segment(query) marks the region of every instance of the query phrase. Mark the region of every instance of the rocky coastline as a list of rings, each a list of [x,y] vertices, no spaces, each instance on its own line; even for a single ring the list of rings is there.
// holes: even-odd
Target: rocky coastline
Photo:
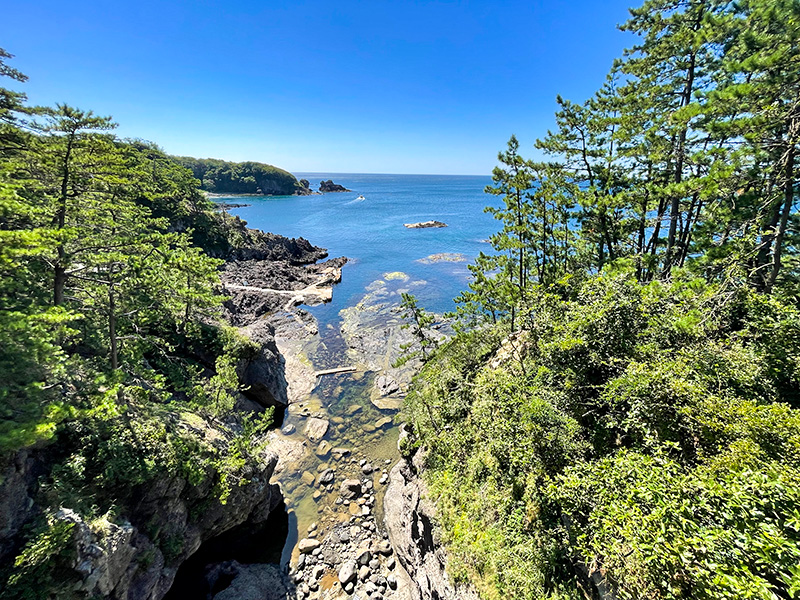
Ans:
[[[371,285],[364,300],[342,312],[341,347],[330,355],[343,369],[330,369],[320,393],[320,372],[308,357],[323,347],[316,320],[300,306],[331,301],[332,288],[339,281],[346,258],[329,258],[326,251],[311,243],[245,228],[241,221],[243,244],[229,253],[221,271],[221,283],[227,297],[223,317],[253,342],[256,350],[241,360],[236,369],[245,388],[236,404],[241,413],[262,412],[268,406],[288,416],[261,454],[245,466],[250,483],[234,487],[224,504],[213,496],[214,475],[195,486],[184,477],[165,478],[143,484],[121,509],[127,518],[122,522],[84,523],[77,514],[66,509],[54,516],[74,528],[72,576],[80,596],[115,600],[167,600],[183,599],[183,586],[194,577],[194,587],[213,600],[329,599],[415,600],[453,597],[443,571],[436,575],[431,557],[441,556],[424,549],[430,530],[407,523],[433,521],[422,499],[425,489],[406,461],[392,467],[397,458],[394,417],[417,366],[392,367],[409,340],[394,297],[415,284],[403,273],[385,273],[385,278]],[[0,480],[0,555],[15,549],[14,540],[36,509],[34,489],[39,476],[46,471],[48,449],[26,449],[7,459]],[[285,522],[288,508],[289,534],[298,536],[289,570],[267,562],[251,563],[236,555],[196,565],[197,560],[225,539],[245,538],[257,530],[265,536],[286,535],[271,531],[277,515]],[[314,402],[311,391],[330,398],[360,384],[367,404],[349,404],[341,410]],[[194,428],[223,451],[229,442],[224,429],[174,416],[177,426]],[[152,532],[168,536],[175,551],[166,557]],[[317,516],[309,524],[308,509],[292,505],[290,498],[307,498]],[[306,511],[300,520],[292,521],[293,510]]]

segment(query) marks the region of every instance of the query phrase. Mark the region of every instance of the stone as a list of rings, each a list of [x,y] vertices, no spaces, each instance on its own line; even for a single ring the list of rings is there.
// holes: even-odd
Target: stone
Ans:
[[[400,385],[395,379],[388,375],[381,375],[375,378],[375,387],[381,396],[386,396],[400,392]]]
[[[331,452],[334,457],[339,457],[339,458],[347,456],[351,453],[351,449],[338,447],[332,449]]]
[[[298,542],[298,551],[302,554],[308,554],[318,549],[321,544],[320,540],[308,538],[304,538]]]
[[[326,457],[331,451],[331,444],[328,442],[323,440],[317,447],[314,452],[318,456],[322,458]]]
[[[289,435],[293,434],[296,430],[296,429],[295,425],[291,424],[287,424],[281,429],[281,433],[285,435]]]
[[[304,471],[301,476],[301,481],[307,485],[313,485],[315,480],[315,479],[314,475],[310,472],[308,471]]]
[[[326,571],[326,567],[322,565],[316,565],[312,570],[312,577],[315,581],[316,580],[320,579],[325,572]]]
[[[305,429],[305,435],[313,442],[320,442],[327,432],[329,425],[328,420],[315,417],[310,417],[307,422]]]
[[[448,226],[444,222],[433,220],[429,221],[413,223],[409,223],[403,224],[407,228],[413,229],[430,228],[442,228]]]
[[[317,479],[317,485],[326,485],[331,483],[334,481],[335,475],[334,471],[329,468],[320,473]]]
[[[374,425],[379,430],[392,424],[393,420],[392,417],[387,416],[377,420]]]
[[[388,586],[393,590],[397,589],[397,579],[394,574],[389,574],[386,579]]]
[[[354,479],[347,479],[342,482],[340,490],[341,496],[347,500],[352,500],[359,497],[362,493],[361,481]]]
[[[361,429],[366,433],[372,433],[376,431],[376,429],[374,425],[369,423],[366,423],[362,424]]]
[[[364,565],[365,566],[361,566],[358,570],[358,576],[359,580],[363,581],[367,579],[368,578],[370,574],[370,570],[368,566]]]
[[[357,568],[356,562],[352,560],[346,560],[342,565],[338,572],[338,578],[343,587],[350,583],[356,578],[357,572],[356,570]]]
[[[384,473],[379,480],[379,483],[383,485],[384,485],[389,482],[388,481],[389,479],[388,474]]]
[[[388,540],[381,540],[376,546],[376,550],[380,553],[384,555],[388,555],[392,554],[393,550],[391,544]]]
[[[364,474],[367,475],[373,472],[373,468],[371,464],[367,463],[362,466],[361,469]]]
[[[361,406],[357,404],[354,404],[349,406],[346,412],[347,416],[352,416],[354,415],[362,410]]]
[[[361,566],[368,565],[372,557],[372,553],[368,545],[362,545],[356,552],[356,562]]]

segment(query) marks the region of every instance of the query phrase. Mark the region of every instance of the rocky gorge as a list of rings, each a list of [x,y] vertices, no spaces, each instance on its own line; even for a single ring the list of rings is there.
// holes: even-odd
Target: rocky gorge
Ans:
[[[387,273],[369,286],[360,302],[343,310],[339,327],[321,327],[306,307],[330,301],[347,259],[328,257],[326,251],[308,242],[242,228],[244,244],[229,254],[220,274],[226,297],[224,318],[253,343],[253,350],[235,367],[243,388],[235,406],[241,414],[260,413],[273,406],[281,427],[269,433],[269,444],[240,469],[247,472],[247,484],[233,486],[224,502],[212,495],[216,473],[197,484],[182,476],[161,477],[140,486],[116,508],[125,519],[86,521],[66,507],[53,516],[68,529],[69,562],[63,575],[78,596],[123,600],[234,599],[313,598],[406,599],[450,597],[445,574],[419,583],[420,564],[430,560],[408,550],[425,537],[427,529],[404,527],[420,511],[401,499],[409,494],[398,482],[407,471],[396,468],[399,427],[394,420],[417,365],[412,361],[401,367],[393,366],[412,339],[403,327],[399,294],[420,284],[403,273]],[[0,485],[0,558],[16,549],[17,537],[36,512],[39,481],[47,473],[54,449],[33,447],[14,454],[3,464]],[[170,427],[190,431],[227,454],[231,441],[224,429],[186,415],[166,413]],[[438,323],[443,338],[447,324]]]

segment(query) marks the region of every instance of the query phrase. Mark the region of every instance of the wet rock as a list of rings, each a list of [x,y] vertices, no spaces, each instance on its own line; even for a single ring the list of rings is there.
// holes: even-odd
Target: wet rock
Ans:
[[[301,476],[301,478],[302,482],[309,486],[314,484],[315,480],[315,476],[310,472],[308,471],[304,471]]]
[[[360,496],[362,492],[361,481],[354,479],[347,479],[342,482],[340,490],[342,497],[348,500],[352,500]]]
[[[351,453],[351,449],[338,447],[331,450],[331,454],[335,457],[343,457],[347,456]]]
[[[383,429],[383,428],[391,425],[393,421],[392,417],[387,416],[377,420],[374,424],[377,430],[378,429]]]
[[[333,470],[328,468],[321,473],[320,474],[317,479],[317,485],[325,485],[329,484],[333,482],[335,477],[335,474]]]
[[[289,435],[293,434],[296,430],[296,429],[295,425],[291,424],[287,424],[281,429],[281,433],[285,435]]]
[[[314,452],[318,456],[321,458],[327,457],[331,450],[331,444],[328,442],[323,440],[317,447]]]
[[[349,406],[346,412],[347,416],[352,416],[356,414],[362,410],[361,406],[357,404],[354,404]]]
[[[328,420],[314,417],[308,419],[305,429],[305,435],[313,442],[318,442],[326,435],[329,425]]]
[[[400,384],[392,377],[388,375],[379,375],[375,380],[375,387],[381,396],[386,396],[400,392]]]

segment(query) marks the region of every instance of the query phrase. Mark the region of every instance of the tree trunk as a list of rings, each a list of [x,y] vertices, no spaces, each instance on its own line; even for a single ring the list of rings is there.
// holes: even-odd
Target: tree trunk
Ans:
[[[63,162],[59,202],[56,213],[56,229],[59,231],[65,227],[69,184],[69,164],[73,147],[75,133],[71,132],[67,140],[67,146]],[[53,302],[56,307],[64,303],[64,290],[66,282],[66,252],[63,243],[60,243],[57,248],[57,260],[54,269]]]
[[[785,169],[785,179],[784,202],[778,231],[775,238],[773,254],[772,269],[769,276],[765,290],[767,293],[771,292],[777,279],[781,266],[781,258],[784,239],[792,206],[794,202],[794,180],[795,136],[790,135],[790,144],[787,153]],[[796,122],[792,127],[792,131],[797,129]]]
[[[109,316],[108,320],[110,344],[110,352],[111,370],[117,370],[118,366],[118,343],[116,327],[115,296],[113,282],[109,287]]]
[[[673,257],[680,207],[681,198],[676,191],[672,198],[670,209],[670,225],[668,235],[667,246],[662,274],[664,278],[668,277],[672,267]],[[685,149],[688,127],[683,127],[680,132],[676,152],[676,162],[674,184],[681,184],[685,158]],[[685,107],[691,102],[695,73],[696,54],[692,53],[690,57],[690,63],[688,68],[686,85],[682,95],[680,107]]]

